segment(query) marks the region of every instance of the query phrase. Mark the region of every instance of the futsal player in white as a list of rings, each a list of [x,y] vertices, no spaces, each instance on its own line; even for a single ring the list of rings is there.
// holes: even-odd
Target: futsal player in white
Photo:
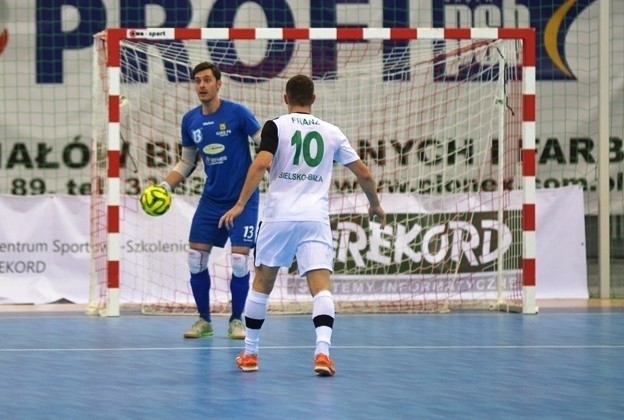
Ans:
[[[265,123],[262,129],[259,151],[249,169],[238,202],[220,218],[219,225],[231,228],[238,223],[235,219],[242,211],[269,168],[269,183],[264,211],[257,239],[255,255],[255,274],[251,290],[246,299],[244,312],[246,328],[245,348],[236,358],[236,365],[245,372],[257,371],[260,330],[266,317],[268,300],[280,267],[290,267],[296,255],[299,274],[306,277],[310,292],[313,297],[313,319],[316,335],[314,370],[319,376],[333,376],[337,370],[329,354],[335,314],[330,277],[333,270],[333,246],[329,215],[328,194],[332,179],[333,161],[339,162],[349,168],[355,175],[369,202],[368,217],[375,218],[384,228],[386,216],[376,191],[376,184],[367,165],[363,162],[339,128],[314,116],[311,111],[315,98],[313,80],[306,75],[297,75],[287,81],[284,100],[288,107],[288,113]]]

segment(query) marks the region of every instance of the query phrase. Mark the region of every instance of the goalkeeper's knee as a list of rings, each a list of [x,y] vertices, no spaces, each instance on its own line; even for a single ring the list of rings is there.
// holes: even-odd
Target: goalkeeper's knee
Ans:
[[[193,274],[197,274],[207,269],[208,265],[208,261],[210,253],[206,251],[197,250],[193,249],[189,249],[188,254],[188,263],[189,271]]]
[[[248,274],[249,270],[247,262],[247,255],[242,254],[232,253],[231,256],[232,274],[236,277],[242,277]]]

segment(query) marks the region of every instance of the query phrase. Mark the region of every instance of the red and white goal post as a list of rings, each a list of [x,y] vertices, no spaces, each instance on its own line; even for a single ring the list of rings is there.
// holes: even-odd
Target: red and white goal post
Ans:
[[[91,248],[92,254],[90,313],[117,317],[124,308],[138,307],[143,313],[190,314],[196,310],[188,282],[186,255],[188,228],[204,180],[201,166],[174,192],[172,209],[161,217],[149,217],[141,212],[137,199],[144,186],[161,181],[179,154],[179,124],[183,113],[198,104],[190,78],[190,70],[201,61],[217,62],[224,74],[221,96],[247,105],[262,123],[287,111],[281,99],[286,80],[298,72],[313,76],[316,86],[315,115],[340,126],[376,177],[389,224],[384,229],[366,217],[367,203],[351,175],[340,166],[335,167],[330,202],[336,252],[332,288],[338,312],[444,312],[455,309],[490,309],[537,314],[536,295],[535,33],[529,28],[156,28],[139,29],[115,28],[97,36],[94,58]],[[311,307],[306,282],[291,268],[282,270],[270,299],[270,312],[307,313]],[[213,313],[229,312],[229,249],[212,251],[209,264],[212,281],[211,298]]]

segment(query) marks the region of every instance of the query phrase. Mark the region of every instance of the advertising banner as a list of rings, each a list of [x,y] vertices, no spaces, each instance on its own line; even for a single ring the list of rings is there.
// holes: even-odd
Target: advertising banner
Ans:
[[[90,243],[88,221],[81,215],[89,213],[90,197],[62,195],[43,197],[18,197],[0,195],[0,212],[2,219],[0,234],[0,304],[41,304],[64,300],[83,304],[89,301]],[[405,216],[426,214],[435,208],[437,212],[456,211],[460,199],[435,202],[413,196],[383,195],[384,206],[394,223],[386,227],[388,239],[368,237],[364,228],[368,222],[347,224],[341,221],[339,214],[333,214],[334,236],[341,244],[336,255],[335,292],[338,297],[349,294],[366,299],[381,296],[387,299],[410,291],[419,293],[428,287],[427,278],[408,271],[395,261],[427,262],[437,257],[428,254],[427,242],[410,237],[409,231],[415,231],[419,218]],[[582,195],[579,187],[569,187],[537,191],[537,299],[573,298],[584,299],[588,297]],[[167,285],[172,294],[189,291],[186,258],[187,228],[167,230],[166,239],[154,237],[150,230],[124,232],[122,264],[132,267],[146,267],[143,261],[158,262],[163,277],[175,279],[176,284]],[[495,273],[484,271],[482,265],[493,258],[493,249],[488,251],[487,241],[480,239],[483,245],[457,259],[462,268],[457,275],[469,275],[476,270],[480,272],[471,286],[476,291],[489,293],[496,289],[492,279]],[[226,301],[229,288],[226,273],[229,261],[226,249],[214,249],[210,262],[216,292],[224,295],[215,297]],[[194,207],[187,201],[174,199],[172,209],[163,217],[175,219],[175,226],[189,226]],[[136,294],[148,280],[144,271],[138,269],[121,282],[121,297]],[[282,296],[308,295],[304,280],[297,276],[284,276],[278,287],[283,287]],[[482,221],[490,220],[491,209],[484,208],[483,213],[477,213],[470,223],[478,225],[473,232],[484,232],[481,227],[494,225]],[[148,219],[139,212],[128,212],[125,217],[146,219],[151,223],[160,223],[156,218]],[[470,225],[457,223],[456,229],[473,229]],[[379,267],[384,273],[377,273],[366,268]],[[386,257],[384,250],[392,250],[393,258]],[[348,203],[341,203],[344,212],[349,212]],[[453,255],[451,247],[439,253]],[[347,265],[351,265],[348,276],[343,273]],[[510,273],[518,268],[512,266],[507,268]],[[147,225],[139,223],[127,223],[133,226]],[[215,267],[221,267],[223,272],[215,272]],[[436,226],[428,226],[430,234]],[[421,237],[432,237],[425,232]],[[419,247],[408,245],[417,242]]]

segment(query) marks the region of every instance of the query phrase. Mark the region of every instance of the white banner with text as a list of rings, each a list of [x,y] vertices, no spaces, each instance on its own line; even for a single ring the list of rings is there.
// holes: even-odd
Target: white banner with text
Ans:
[[[90,252],[89,224],[84,215],[89,213],[90,197],[61,195],[53,196],[27,196],[23,197],[2,195],[0,199],[0,212],[3,216],[0,232],[0,304],[40,304],[65,301],[81,304],[87,303],[89,298]],[[588,299],[586,256],[584,233],[584,214],[582,190],[578,187],[538,190],[537,199],[537,299]],[[406,212],[419,213],[424,212],[428,204],[417,196],[384,195],[384,205],[389,214]],[[187,230],[179,229],[171,232],[167,239],[168,243],[183,245],[172,247],[160,247],[157,251],[164,261],[186,261]],[[167,217],[175,217],[177,226],[190,226],[193,208],[187,201],[176,199]],[[135,241],[145,246],[124,249],[122,258],[141,258],[141,252],[153,254],[155,250],[147,242]],[[211,265],[228,266],[227,253],[215,250],[211,255]],[[378,294],[392,280],[391,276],[377,276],[372,286]],[[175,264],[180,272],[173,275],[185,284],[188,276],[183,264]],[[133,217],[146,217],[139,213],[133,213]],[[455,204],[447,201],[450,210]],[[336,260],[337,265],[341,263],[339,254]],[[341,278],[341,285],[349,282]],[[397,273],[400,277],[400,267],[396,267]],[[438,202],[438,206],[446,204]]]

